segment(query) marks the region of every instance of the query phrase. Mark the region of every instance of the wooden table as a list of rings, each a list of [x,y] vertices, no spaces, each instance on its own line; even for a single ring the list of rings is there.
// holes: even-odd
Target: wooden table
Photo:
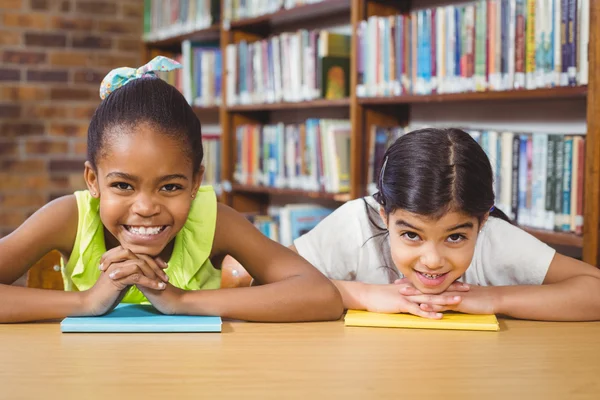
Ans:
[[[257,324],[225,321],[222,334],[62,334],[57,323],[0,325],[0,398],[121,399],[159,398],[164,399],[227,397],[287,399],[291,398],[370,399],[374,398],[503,399],[600,399],[600,323],[554,323],[501,320],[501,332],[474,332],[344,327],[342,322],[294,324]]]

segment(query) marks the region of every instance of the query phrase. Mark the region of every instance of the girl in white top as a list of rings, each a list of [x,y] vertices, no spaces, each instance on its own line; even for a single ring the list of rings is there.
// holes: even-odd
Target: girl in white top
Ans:
[[[372,197],[351,201],[340,207],[313,230],[295,241],[293,248],[332,280],[340,291],[346,308],[392,313],[409,313],[430,318],[441,318],[441,312],[448,310],[477,314],[501,314],[524,319],[566,321],[600,320],[600,270],[583,262],[557,253],[544,243],[510,223],[506,215],[494,207],[493,176],[490,162],[481,147],[466,132],[455,129],[421,129],[400,137],[386,152],[376,194]]]

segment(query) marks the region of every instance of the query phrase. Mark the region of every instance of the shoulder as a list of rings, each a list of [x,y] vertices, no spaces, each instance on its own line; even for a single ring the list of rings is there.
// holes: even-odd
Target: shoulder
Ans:
[[[215,232],[213,242],[213,247],[212,254],[215,255],[225,252],[232,239],[233,238],[254,233],[255,229],[253,225],[241,214],[227,205],[221,203],[217,203],[216,208],[216,215]]]

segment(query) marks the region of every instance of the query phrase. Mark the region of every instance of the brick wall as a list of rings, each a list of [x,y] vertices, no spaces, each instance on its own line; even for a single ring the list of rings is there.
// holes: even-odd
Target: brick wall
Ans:
[[[91,116],[100,100],[98,95],[99,83],[110,69],[121,66],[139,66],[143,60],[142,44],[140,39],[143,25],[143,0],[0,0],[0,237],[9,233],[35,211],[50,200],[83,187],[83,164],[85,160],[87,127]]]

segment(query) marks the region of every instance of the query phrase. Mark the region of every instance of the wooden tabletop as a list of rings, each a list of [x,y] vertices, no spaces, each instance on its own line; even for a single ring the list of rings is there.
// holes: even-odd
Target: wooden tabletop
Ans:
[[[0,325],[0,398],[120,399],[157,398],[165,399],[225,397],[232,398],[326,398],[463,399],[600,399],[600,323],[555,323],[501,320],[501,332],[476,332],[344,327],[342,322],[291,324],[259,324],[225,321],[222,333],[184,334],[62,334],[58,323]]]

